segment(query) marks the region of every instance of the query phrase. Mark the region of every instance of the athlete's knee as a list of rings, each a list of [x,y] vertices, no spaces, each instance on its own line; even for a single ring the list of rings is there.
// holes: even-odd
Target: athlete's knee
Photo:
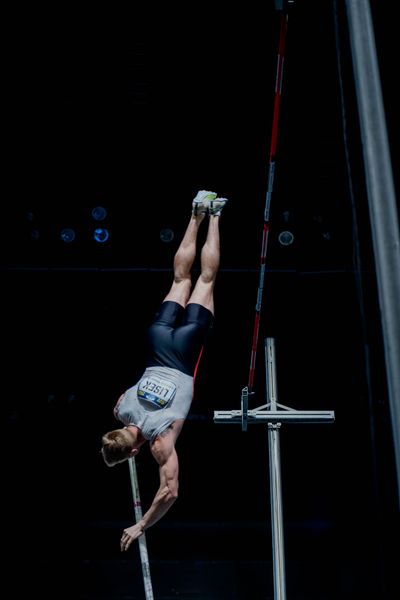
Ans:
[[[167,295],[164,299],[164,301],[167,300],[175,301],[183,306],[185,306],[187,302],[190,295],[191,289],[191,277],[182,277],[178,275],[174,275],[174,279],[171,287]]]
[[[216,278],[217,271],[213,269],[206,268],[201,271],[199,278],[199,282],[207,286],[213,286]]]
[[[183,273],[178,270],[174,270],[174,277],[173,281],[174,285],[178,285],[182,287],[186,286],[191,287],[192,281],[191,274],[189,273]]]

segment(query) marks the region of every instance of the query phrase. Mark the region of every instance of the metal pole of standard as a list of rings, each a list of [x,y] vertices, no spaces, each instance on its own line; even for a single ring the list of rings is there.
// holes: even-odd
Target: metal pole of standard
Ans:
[[[154,598],[151,580],[150,570],[145,533],[143,533],[138,539],[141,560],[143,576],[145,595],[146,600],[154,600]],[[131,484],[134,502],[134,507],[136,522],[140,521],[142,517],[142,513],[138,481],[137,473],[136,469],[135,458],[131,457],[128,461],[129,467]]]
[[[281,423],[268,423],[269,468],[272,534],[273,575],[275,595],[276,600],[286,600],[286,595],[285,562],[284,549],[283,516],[281,477],[280,448],[280,431]],[[265,342],[266,387],[269,410],[277,411],[277,384],[275,364],[275,348],[273,339],[267,338]]]
[[[371,8],[368,0],[346,0],[355,85],[357,97],[360,127],[370,219],[383,338],[387,383],[392,426],[394,456],[397,473],[397,485],[398,499],[400,503],[400,310],[400,242],[399,219],[390,150],[375,39]]]
[[[265,343],[266,383],[268,403],[257,408],[249,410],[248,403],[250,393],[247,387],[242,390],[241,409],[228,411],[214,411],[214,423],[232,424],[241,423],[243,431],[247,431],[248,425],[257,424],[267,424],[268,428],[271,509],[274,588],[275,592],[274,596],[275,600],[286,600],[286,594],[284,550],[283,519],[281,483],[280,448],[280,441],[279,434],[282,423],[334,423],[334,411],[299,411],[283,405],[277,402],[277,383],[275,363],[275,347],[273,338],[266,338]]]

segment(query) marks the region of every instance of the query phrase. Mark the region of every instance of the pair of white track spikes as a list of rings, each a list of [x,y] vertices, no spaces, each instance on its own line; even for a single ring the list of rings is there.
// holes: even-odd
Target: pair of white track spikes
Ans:
[[[225,198],[218,198],[216,193],[208,191],[202,190],[197,193],[196,197],[192,200],[192,214],[196,216],[200,214],[207,214],[215,216],[220,216],[223,208],[228,200]]]

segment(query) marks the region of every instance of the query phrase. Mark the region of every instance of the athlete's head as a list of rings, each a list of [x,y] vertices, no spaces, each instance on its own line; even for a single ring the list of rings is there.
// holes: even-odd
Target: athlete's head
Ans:
[[[136,441],[136,435],[132,430],[125,428],[121,428],[108,432],[102,436],[102,445],[101,452],[105,463],[109,466],[113,466],[126,460],[136,455],[139,450],[135,445]]]

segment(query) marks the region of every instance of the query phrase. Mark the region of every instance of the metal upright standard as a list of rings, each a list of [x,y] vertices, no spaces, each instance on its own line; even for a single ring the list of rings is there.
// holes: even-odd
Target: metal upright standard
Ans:
[[[145,534],[144,532],[138,539],[142,567],[144,586],[146,600],[154,600],[151,578]],[[129,465],[130,477],[134,502],[134,507],[136,522],[140,521],[142,517],[142,513],[136,466],[134,457],[131,457],[128,461]]]
[[[280,448],[280,441],[279,434],[282,423],[330,423],[334,421],[334,411],[299,411],[277,403],[277,383],[275,361],[275,347],[273,338],[266,338],[265,343],[266,389],[268,403],[253,410],[248,410],[248,400],[249,392],[247,387],[242,390],[241,410],[219,411],[214,411],[214,419],[215,423],[230,424],[241,423],[243,432],[247,430],[248,425],[260,423],[268,424],[269,465],[272,532],[273,574],[275,595],[275,600],[286,600],[286,592],[283,523],[283,517],[281,483]]]
[[[347,0],[346,4],[359,117],[360,127],[370,219],[383,338],[389,402],[391,415],[395,462],[397,473],[397,483],[398,499],[400,503],[400,309],[400,230],[395,187],[379,68],[371,9],[368,0]]]

